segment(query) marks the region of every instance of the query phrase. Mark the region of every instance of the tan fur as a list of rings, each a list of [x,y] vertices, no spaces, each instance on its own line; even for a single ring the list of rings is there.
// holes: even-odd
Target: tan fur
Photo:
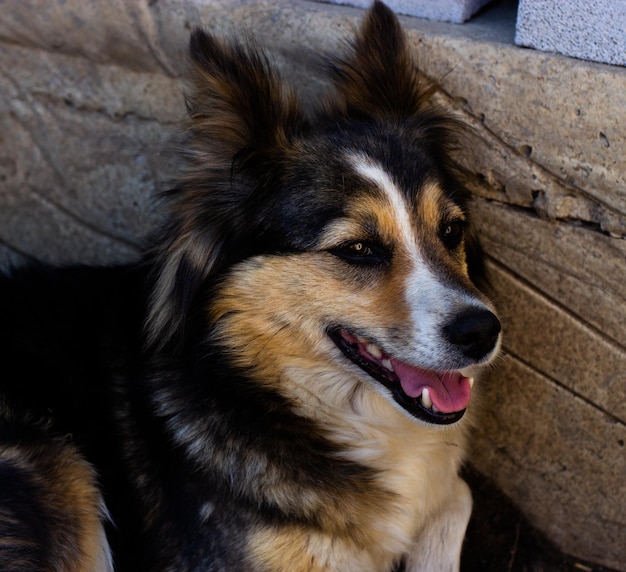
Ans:
[[[448,210],[455,212],[445,212],[444,206],[452,205],[451,201],[446,201],[443,192],[438,184],[431,182],[426,182],[419,190],[418,197],[419,203],[419,207],[416,212],[416,217],[420,223],[415,227],[424,234],[436,232],[444,217],[452,219],[454,216],[459,217],[463,215],[459,207],[455,205]]]
[[[50,545],[55,551],[54,556],[50,562],[50,572],[107,572],[113,570],[111,557],[103,526],[103,502],[97,486],[93,469],[69,443],[49,442],[49,449],[44,454],[42,451],[4,447],[0,451],[3,460],[22,471],[26,478],[32,478],[41,496],[40,502],[46,507],[47,515],[58,515],[58,522],[50,526]],[[6,543],[9,539],[3,538],[0,543]]]
[[[218,330],[234,361],[288,399],[299,414],[318,423],[332,442],[339,445],[344,457],[375,470],[377,477],[370,490],[356,491],[343,503],[331,502],[324,506],[326,528],[262,528],[253,535],[249,545],[251,558],[272,570],[334,570],[366,572],[390,569],[398,555],[411,554],[414,543],[440,511],[463,515],[467,493],[457,474],[462,459],[470,417],[448,427],[427,427],[408,416],[384,395],[386,390],[374,380],[366,381],[352,369],[327,335],[326,329],[339,323],[385,347],[405,352],[415,334],[410,288],[414,287],[427,249],[464,283],[469,283],[464,259],[444,250],[436,239],[442,222],[464,218],[461,209],[449,200],[435,183],[427,183],[417,191],[415,207],[409,204],[379,166],[356,159],[357,171],[364,175],[364,191],[350,203],[343,218],[332,221],[321,234],[317,251],[293,255],[255,257],[234,267],[208,311],[208,321],[218,324]],[[327,251],[346,241],[372,239],[387,246],[394,253],[388,269],[356,270]],[[469,513],[454,519],[462,531]],[[395,356],[411,361],[411,354]],[[442,517],[443,526],[452,525]],[[376,237],[368,236],[375,227]]]
[[[356,239],[367,235],[365,222],[373,217],[376,222],[379,236],[383,243],[396,246],[394,271],[382,280],[373,279],[369,284],[362,284],[362,278],[356,278],[354,282],[357,292],[363,291],[363,295],[359,295],[359,302],[364,316],[369,314],[376,325],[385,326],[408,323],[408,310],[404,302],[405,281],[413,264],[408,258],[406,249],[401,243],[397,245],[397,227],[394,223],[394,213],[384,201],[377,197],[365,196],[358,199],[350,212],[350,218],[332,226],[329,232],[325,232],[320,242],[322,248],[329,248],[349,239]],[[336,283],[329,283],[326,277],[322,283],[325,293],[330,296],[329,304],[339,295],[347,290],[345,283],[352,280],[350,275],[345,275],[345,269],[339,266],[341,272]],[[327,272],[336,274],[336,260],[326,258],[329,265]]]
[[[253,535],[249,545],[249,549],[252,561],[259,569],[274,570],[289,570],[295,572],[322,572],[326,569],[325,564],[318,559],[316,550],[312,555],[310,547],[315,541],[315,534],[295,526],[280,528],[265,528]]]
[[[422,187],[418,195],[419,205],[416,211],[416,227],[422,238],[429,248],[443,251],[442,247],[435,238],[440,226],[455,220],[465,221],[465,215],[458,205],[446,198],[440,186],[433,182],[426,182]],[[451,255],[442,259],[442,264],[452,266],[452,270],[467,288],[473,288],[469,279],[464,249],[460,249]],[[475,292],[479,298],[479,292]]]
[[[263,257],[242,265],[225,284],[219,305],[212,307],[212,318],[220,319],[221,331],[229,346],[240,348],[233,357],[242,365],[255,368],[255,375],[260,381],[271,385],[293,401],[297,411],[325,427],[330,439],[343,446],[345,457],[378,470],[377,488],[394,493],[393,499],[356,492],[340,510],[327,510],[328,517],[341,523],[324,530],[261,531],[252,542],[251,549],[257,559],[271,564],[271,570],[329,570],[379,571],[390,567],[396,555],[408,552],[421,527],[436,511],[457,479],[457,469],[463,454],[467,421],[445,428],[425,428],[399,411],[372,386],[362,383],[359,378],[339,369],[335,351],[315,322],[338,306],[377,322],[392,323],[376,288],[350,294],[343,292],[342,282],[329,279],[328,266],[333,262],[326,253],[289,257]],[[280,286],[289,275],[298,277],[299,285]],[[292,555],[304,568],[288,564]],[[321,553],[330,561],[320,565]],[[320,548],[327,545],[334,547],[329,552]],[[293,550],[285,550],[284,544],[294,546]],[[319,563],[308,569],[310,562]]]

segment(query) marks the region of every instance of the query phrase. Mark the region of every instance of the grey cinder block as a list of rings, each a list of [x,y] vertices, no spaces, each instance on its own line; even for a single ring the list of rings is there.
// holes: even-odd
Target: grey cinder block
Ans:
[[[434,20],[445,21],[456,23],[461,23],[467,20],[474,14],[484,6],[493,0],[386,0],[385,3],[394,11],[401,14]],[[366,8],[372,4],[372,0],[323,0],[331,3],[349,5]]]
[[[626,0],[520,0],[516,28],[515,42],[519,45],[530,47],[546,51],[555,52],[582,59],[617,65],[626,65]]]

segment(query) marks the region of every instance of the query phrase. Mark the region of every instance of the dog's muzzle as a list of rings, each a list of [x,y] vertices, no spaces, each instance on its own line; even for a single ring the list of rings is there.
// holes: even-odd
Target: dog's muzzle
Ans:
[[[455,369],[438,371],[426,369],[405,362],[389,354],[372,342],[341,327],[334,327],[329,332],[329,336],[348,359],[389,390],[394,400],[413,417],[429,423],[442,425],[454,423],[463,417],[471,396],[473,380]],[[498,319],[490,310],[472,308],[459,314],[444,327],[444,338],[457,349],[473,364],[478,364],[488,359],[498,344],[501,327]]]

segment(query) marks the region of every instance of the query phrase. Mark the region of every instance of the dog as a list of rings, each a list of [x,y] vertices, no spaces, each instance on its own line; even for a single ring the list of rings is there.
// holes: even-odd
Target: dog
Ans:
[[[414,66],[403,30],[393,12],[377,0],[342,55],[329,57],[326,67],[334,88],[315,110],[306,112],[253,39],[223,41],[200,29],[193,32],[189,46],[193,68],[183,149],[184,169],[165,199],[166,221],[137,264],[103,268],[34,266],[11,269],[0,280],[2,378],[0,408],[0,569],[7,571],[312,571],[458,571],[461,547],[472,504],[470,491],[459,474],[475,408],[470,401],[475,376],[496,357],[502,329],[492,304],[478,288],[482,266],[468,218],[467,197],[451,156],[459,124],[435,105],[432,89]]]

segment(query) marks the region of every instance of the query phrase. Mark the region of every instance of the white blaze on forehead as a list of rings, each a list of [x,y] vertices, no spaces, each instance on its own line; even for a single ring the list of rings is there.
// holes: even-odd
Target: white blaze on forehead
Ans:
[[[408,251],[417,254],[416,247],[416,236],[407,205],[406,201],[398,187],[389,174],[379,165],[374,162],[370,159],[358,155],[352,157],[352,162],[356,172],[361,176],[375,184],[383,192],[394,212],[403,241]]]
[[[353,161],[354,168],[359,175],[376,185],[387,200],[394,213],[394,219],[397,223],[400,237],[412,263],[412,268],[407,278],[405,298],[409,306],[414,324],[413,330],[419,335],[426,335],[426,339],[433,339],[432,333],[435,331],[437,318],[433,319],[433,315],[438,316],[441,312],[441,295],[437,296],[437,291],[441,289],[439,282],[429,269],[419,249],[416,233],[408,209],[408,205],[401,191],[388,173],[379,165],[364,156],[354,156]],[[426,353],[430,354],[433,350],[429,348]],[[421,360],[426,356],[420,355]]]
[[[438,369],[448,369],[449,362],[447,345],[442,338],[442,328],[451,315],[460,308],[469,305],[483,305],[480,301],[441,280],[429,265],[420,245],[406,198],[392,178],[382,167],[366,157],[356,155],[351,157],[354,169],[360,176],[376,185],[388,202],[393,211],[399,234],[409,258],[408,263],[412,266],[406,278],[405,296],[410,312],[412,324],[412,335],[404,340],[403,346],[396,349],[407,360],[427,368]],[[425,217],[435,221],[437,213],[426,213]],[[434,188],[425,187],[424,192],[435,191]],[[437,208],[432,205],[426,205],[425,208]]]

